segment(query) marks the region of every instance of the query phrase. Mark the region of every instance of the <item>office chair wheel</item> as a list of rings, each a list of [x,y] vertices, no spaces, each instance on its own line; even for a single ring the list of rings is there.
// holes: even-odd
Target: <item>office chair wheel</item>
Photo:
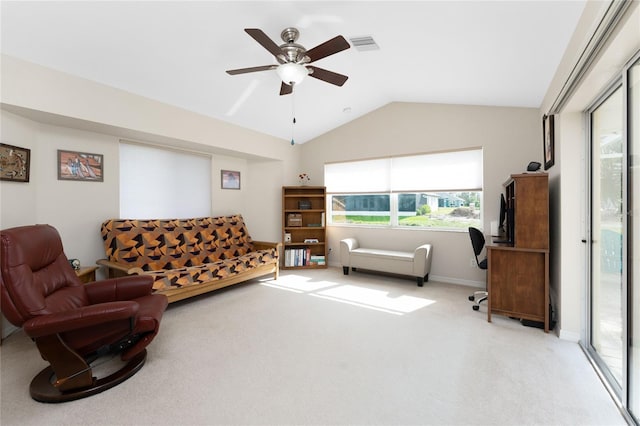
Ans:
[[[479,305],[473,305],[473,309],[474,311],[478,311],[480,307]]]
[[[475,300],[475,296],[473,295],[472,295],[468,297],[469,301],[473,301]]]

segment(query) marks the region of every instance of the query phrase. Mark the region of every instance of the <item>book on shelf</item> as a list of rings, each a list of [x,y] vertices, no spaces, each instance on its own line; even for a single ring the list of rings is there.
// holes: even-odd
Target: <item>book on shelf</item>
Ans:
[[[285,249],[285,267],[297,267],[311,265],[313,256],[312,257],[310,248],[306,247],[304,248],[291,248]],[[316,264],[319,264],[316,260]]]

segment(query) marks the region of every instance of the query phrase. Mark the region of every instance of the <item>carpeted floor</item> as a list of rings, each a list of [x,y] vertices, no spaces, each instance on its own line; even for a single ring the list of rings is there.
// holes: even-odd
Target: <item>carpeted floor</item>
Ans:
[[[361,273],[343,276],[340,268],[311,271],[282,271],[279,281],[259,280],[171,305],[164,316],[159,335],[149,347],[148,361],[141,371],[119,386],[91,398],[55,405],[37,403],[29,398],[28,385],[33,376],[45,366],[32,342],[20,331],[10,336],[1,345],[1,425],[347,425],[523,425],[622,425],[626,424],[578,345],[497,315],[490,324],[486,320],[486,307],[475,313],[467,299],[472,289],[457,285],[429,282],[419,289],[413,280]]]

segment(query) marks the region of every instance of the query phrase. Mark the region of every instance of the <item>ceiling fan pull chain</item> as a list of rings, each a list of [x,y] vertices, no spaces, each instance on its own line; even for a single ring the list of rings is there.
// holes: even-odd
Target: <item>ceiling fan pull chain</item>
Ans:
[[[295,114],[295,90],[294,92],[293,90],[291,100],[292,98],[292,121],[291,146],[295,145],[294,137],[294,133],[296,121]]]

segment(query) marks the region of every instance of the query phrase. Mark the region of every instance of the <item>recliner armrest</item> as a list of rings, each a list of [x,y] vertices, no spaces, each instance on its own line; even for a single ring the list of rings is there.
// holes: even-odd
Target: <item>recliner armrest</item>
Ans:
[[[119,301],[128,301],[133,299],[151,294],[154,280],[152,276],[148,275],[133,275],[128,277],[113,278],[105,280],[93,282],[85,285],[85,290],[91,304],[96,304]]]
[[[126,319],[135,316],[139,308],[139,304],[133,301],[119,301],[92,305],[48,315],[41,315],[33,318],[25,322],[23,326],[26,334],[32,338],[61,333],[97,325],[112,321]]]

